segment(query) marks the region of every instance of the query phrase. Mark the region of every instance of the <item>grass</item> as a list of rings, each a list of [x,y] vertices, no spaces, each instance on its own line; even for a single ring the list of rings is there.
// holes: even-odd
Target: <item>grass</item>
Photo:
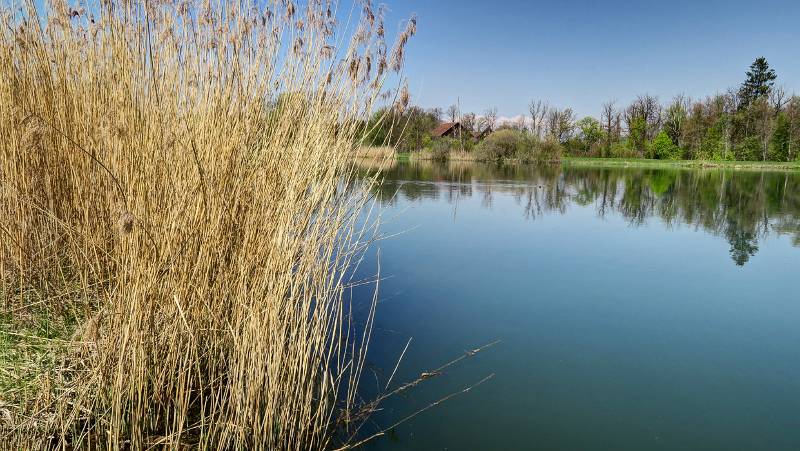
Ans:
[[[52,432],[39,420],[46,415],[53,415],[54,397],[61,387],[67,387],[71,371],[64,363],[64,357],[68,354],[77,323],[75,316],[38,309],[28,309],[21,315],[5,312],[0,317],[0,435],[7,438],[9,449],[39,449],[44,447],[44,438],[52,436]],[[19,415],[20,405],[25,405],[28,412],[40,412],[29,419]]]
[[[401,72],[404,46],[416,27],[412,19],[393,46],[385,41],[383,12],[366,5],[352,28],[336,34],[335,13],[320,1],[299,8],[290,1],[269,2],[269,9],[255,9],[243,3],[90,1],[72,6],[56,1],[46,4],[41,17],[32,3],[6,6],[0,13],[0,238],[0,383],[3,389],[0,423],[5,437],[18,448],[101,449],[301,449],[349,446],[358,430],[359,390],[375,305],[356,328],[347,296],[350,271],[370,237],[356,224],[369,190],[356,180],[350,159],[362,119],[367,117],[390,71]]]
[[[24,319],[14,318],[6,314],[0,318],[0,360],[4,363],[0,376],[0,392],[3,396],[2,401],[7,407],[30,398],[32,393],[38,392],[39,378],[50,373],[57,368],[56,361],[58,355],[63,354],[63,344],[69,341],[75,327],[75,322],[64,316],[54,316],[46,312],[36,312],[29,318]]]
[[[660,160],[629,158],[602,158],[580,157],[564,157],[562,161],[564,165],[583,166],[645,167],[660,168],[715,168],[738,169],[767,170],[800,170],[800,162],[745,161],[717,161],[695,160]]]

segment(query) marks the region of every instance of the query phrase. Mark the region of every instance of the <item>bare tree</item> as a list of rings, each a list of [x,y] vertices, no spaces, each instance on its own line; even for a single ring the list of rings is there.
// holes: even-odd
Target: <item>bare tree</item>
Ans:
[[[726,91],[726,95],[729,99],[730,105],[733,109],[731,115],[740,109],[740,105],[741,99],[739,95],[739,90],[734,88],[728,88]]]
[[[559,124],[559,142],[566,142],[573,134],[576,127],[576,116],[571,108],[566,108],[568,109],[562,110],[560,119]]]
[[[464,129],[470,131],[476,131],[476,127],[478,126],[477,119],[475,113],[465,113],[461,118],[461,124]]]
[[[769,99],[762,98],[755,99],[749,106],[749,115],[754,119],[752,125],[755,129],[750,133],[755,132],[761,141],[761,159],[766,162],[769,151],[769,146],[770,138],[774,130],[776,113],[773,108],[774,103]]]
[[[725,100],[724,107],[724,152],[723,156],[726,157],[733,154],[735,129],[734,116],[740,108],[740,97],[738,91],[731,88],[729,88],[723,96]],[[679,146],[684,146],[682,140]]]
[[[638,96],[632,105],[634,112],[644,119],[645,123],[647,126],[647,139],[653,139],[660,129],[662,117],[662,109],[658,101],[658,98],[647,94]]]
[[[434,107],[429,110],[430,114],[434,116],[437,121],[441,121],[443,114],[443,110],[439,107]]]
[[[541,100],[530,101],[528,109],[532,121],[531,130],[536,137],[541,139],[544,132],[545,119],[549,109],[549,105]]]
[[[661,126],[662,114],[662,110],[657,98],[646,94],[638,96],[623,113],[623,117],[625,121],[629,139],[634,147],[639,153],[641,157],[644,157],[647,141],[652,140],[659,131]]]
[[[617,127],[619,123],[619,112],[616,111],[615,101],[610,101],[602,104],[601,117],[601,126],[605,134],[605,146],[604,153],[606,156],[610,153],[611,145],[619,140],[619,135]]]
[[[457,122],[459,115],[459,109],[457,105],[453,104],[454,105],[449,106],[446,111],[447,118],[448,118],[450,122]]]
[[[782,111],[785,105],[789,102],[790,98],[783,86],[778,86],[772,88],[769,93],[769,101],[773,108],[776,116]]]
[[[560,142],[563,143],[570,139],[575,129],[575,115],[571,108],[560,110],[556,108],[550,108],[547,115],[546,121],[548,133],[554,138]]]
[[[515,128],[521,131],[525,131],[526,129],[526,116],[523,114],[518,117],[515,124]]]
[[[483,128],[491,131],[495,129],[498,115],[497,107],[493,107],[484,111],[484,116],[482,117],[482,121],[484,126]]]

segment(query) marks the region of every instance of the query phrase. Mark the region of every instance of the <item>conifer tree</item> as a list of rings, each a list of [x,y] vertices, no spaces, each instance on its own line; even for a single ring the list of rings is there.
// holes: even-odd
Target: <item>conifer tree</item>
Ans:
[[[772,87],[777,76],[774,70],[770,68],[767,60],[763,57],[759,57],[751,64],[750,69],[746,74],[747,78],[741,87],[739,92],[740,102],[740,108],[744,108],[750,105],[750,103],[759,98],[768,95]]]

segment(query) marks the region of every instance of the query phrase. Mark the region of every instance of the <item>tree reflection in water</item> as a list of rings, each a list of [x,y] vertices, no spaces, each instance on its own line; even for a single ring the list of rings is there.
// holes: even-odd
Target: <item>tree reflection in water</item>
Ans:
[[[422,199],[443,199],[453,204],[462,198],[479,196],[483,207],[492,208],[494,194],[510,194],[521,207],[526,218],[533,219],[543,215],[566,212],[570,205],[593,206],[601,218],[610,213],[622,215],[633,228],[642,225],[655,216],[668,225],[690,225],[726,239],[730,244],[730,255],[736,265],[743,266],[758,250],[759,240],[771,233],[792,236],[794,246],[800,246],[800,174],[787,172],[739,171],[716,169],[595,168],[560,166],[494,165],[459,162],[442,163],[412,162],[390,164],[382,174],[383,182],[375,188],[375,196],[384,205],[396,203],[400,197],[410,201]],[[359,165],[365,173],[374,169],[362,161]]]

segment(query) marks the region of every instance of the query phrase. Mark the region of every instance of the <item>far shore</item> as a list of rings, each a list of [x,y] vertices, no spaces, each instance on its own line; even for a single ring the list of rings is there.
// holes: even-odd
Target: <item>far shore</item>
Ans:
[[[779,170],[783,171],[792,170],[800,170],[800,162],[746,161],[723,161],[701,160],[662,160],[627,158],[569,157],[562,157],[562,163],[566,165],[579,166],[611,166],[634,167],[673,168],[714,168],[752,170]]]
[[[800,161],[788,162],[760,161],[723,161],[701,160],[666,160],[626,158],[578,157],[565,156],[561,158],[561,164],[568,166],[615,167],[660,168],[715,168],[737,170],[795,171],[800,170]],[[356,156],[359,160],[374,158],[379,159],[393,159],[401,161],[434,161],[429,152],[423,151],[411,153],[395,153],[386,147],[380,147],[374,154],[364,147]],[[453,152],[448,157],[448,161],[463,161],[480,162],[469,152]],[[504,160],[505,163],[516,164],[521,164],[514,160]]]

